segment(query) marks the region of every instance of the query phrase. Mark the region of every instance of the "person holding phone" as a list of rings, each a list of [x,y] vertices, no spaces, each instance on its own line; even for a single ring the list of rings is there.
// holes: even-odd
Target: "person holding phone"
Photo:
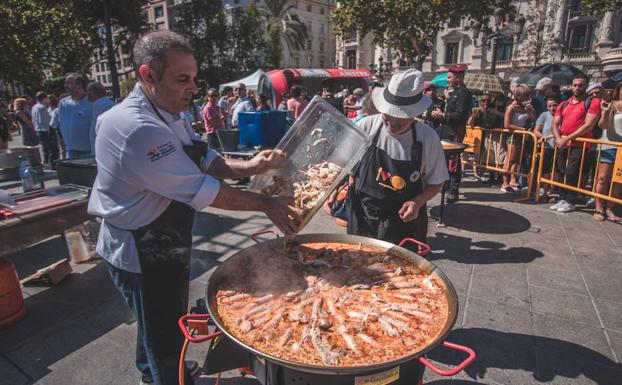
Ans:
[[[602,129],[600,140],[615,142],[622,142],[622,82],[619,82],[614,89],[613,96],[611,92],[604,93],[604,97],[601,103],[601,112],[600,125]],[[600,153],[598,170],[596,180],[596,192],[605,195],[609,194],[610,183],[613,171],[618,148],[613,145],[601,144],[599,147]],[[596,198],[596,207],[593,216],[594,220],[599,221],[609,220],[617,223],[620,219],[613,211],[615,204],[607,201],[601,198]],[[620,184],[613,184],[612,196],[620,196]]]
[[[508,152],[503,170],[511,172],[503,175],[503,183],[501,187],[502,192],[510,193],[519,191],[519,185],[515,173],[517,170],[521,151],[521,145],[522,141],[520,137],[511,133],[516,130],[528,130],[536,119],[535,111],[530,102],[531,97],[531,93],[529,89],[526,85],[519,84],[515,89],[511,104],[507,107],[504,117],[504,127],[511,131],[507,138]]]

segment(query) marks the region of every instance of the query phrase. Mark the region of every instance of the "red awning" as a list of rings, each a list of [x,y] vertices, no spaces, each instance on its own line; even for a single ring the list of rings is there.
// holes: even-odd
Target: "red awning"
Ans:
[[[374,75],[368,70],[354,69],[290,69],[292,73],[295,77],[306,77],[327,78],[331,77],[346,78],[370,78]]]

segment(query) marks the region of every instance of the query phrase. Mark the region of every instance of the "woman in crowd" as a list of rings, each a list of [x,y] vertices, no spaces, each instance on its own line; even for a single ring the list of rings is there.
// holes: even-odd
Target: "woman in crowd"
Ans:
[[[484,159],[478,159],[479,163],[485,163],[491,165],[496,161],[496,154],[498,149],[499,137],[496,133],[496,141],[493,137],[494,134],[488,130],[502,127],[503,121],[503,115],[496,111],[495,106],[490,95],[483,95],[479,101],[479,106],[473,109],[472,113],[468,121],[467,125],[473,127],[481,127],[484,131],[482,140],[484,144],[481,155]],[[481,181],[481,177],[478,172],[477,167],[473,164],[473,172],[476,179]],[[495,179],[494,175],[491,171],[491,183]]]
[[[622,142],[622,81],[616,85],[611,102],[604,100],[601,103],[601,115],[599,123],[602,130],[601,140],[613,142]],[[617,152],[617,146],[602,144],[600,147],[600,154],[596,180],[596,192],[605,195],[609,195],[610,184]],[[620,220],[613,211],[614,203],[605,200],[600,198],[596,198],[596,208],[593,216],[596,221],[602,221],[606,219],[616,222]],[[612,190],[612,196],[620,196],[620,185],[614,183]]]
[[[211,87],[207,92],[202,113],[203,117],[204,127],[207,136],[208,146],[211,148],[220,148],[220,143],[216,131],[225,129],[225,115],[218,104],[219,96],[219,91]]]
[[[257,94],[255,99],[257,107],[256,110],[259,111],[267,111],[271,110],[271,107],[269,103],[265,94],[261,93]]]
[[[544,147],[544,152],[541,160],[542,164],[542,175],[548,179],[552,171],[553,163],[553,157],[555,144],[553,138],[547,139],[547,138],[553,136],[551,127],[554,119],[554,115],[558,105],[557,99],[553,98],[549,98],[545,101],[547,110],[540,114],[535,124],[534,133],[538,139],[539,143]],[[550,202],[551,200],[550,194],[553,186],[545,183],[543,187],[545,198]]]
[[[518,130],[529,130],[532,123],[536,120],[535,112],[530,102],[531,97],[529,88],[525,85],[520,84],[515,88],[512,102],[507,108],[504,117],[504,127],[511,131],[507,138],[508,152],[503,170],[511,172],[503,175],[503,184],[500,191],[507,192],[518,192],[520,188],[514,173],[517,171],[521,150],[522,141],[520,136],[512,135],[512,132]]]
[[[14,100],[15,116],[15,120],[18,126],[22,136],[22,141],[25,146],[37,146],[39,143],[32,121],[28,113],[26,112],[28,107],[28,103],[27,99],[23,98],[18,98]]]
[[[257,96],[255,91],[253,90],[248,90],[247,92],[247,96],[250,100],[254,108],[254,110],[257,110],[258,105],[257,102]]]

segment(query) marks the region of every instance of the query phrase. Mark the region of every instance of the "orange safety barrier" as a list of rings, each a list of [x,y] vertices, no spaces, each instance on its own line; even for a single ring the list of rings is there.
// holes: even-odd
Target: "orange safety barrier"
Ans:
[[[523,130],[493,129],[484,129],[480,127],[475,127],[467,126],[465,136],[463,143],[470,146],[465,152],[472,153],[472,159],[462,160],[463,164],[474,166],[476,168],[508,175],[513,175],[526,178],[528,182],[527,199],[531,197],[533,184],[536,176],[537,138],[532,132]],[[520,143],[520,152],[517,161],[516,172],[505,168],[505,161],[508,154],[508,149]],[[522,165],[526,158],[525,155],[531,157],[531,164],[528,172],[521,172]],[[526,143],[532,143],[530,154],[526,152]]]
[[[543,171],[544,165],[542,161],[540,163],[537,176],[537,185],[536,202],[541,199],[540,188],[542,183],[562,188],[583,194],[589,196],[602,199],[616,203],[622,204],[622,199],[618,196],[614,196],[614,185],[619,185],[622,189],[622,143],[586,138],[577,138],[571,144],[580,143],[581,155],[578,180],[576,185],[572,185],[568,184],[566,175],[559,175],[557,168],[558,149],[556,145],[553,152],[551,173],[550,177],[543,177]],[[607,194],[603,194],[596,191],[599,177],[598,173],[601,163],[600,159],[603,151],[601,145],[608,145],[616,148],[616,156],[613,164],[613,168],[607,189]],[[595,165],[590,172],[588,167],[588,175],[583,174],[584,168],[590,165],[585,163],[591,160],[595,161]],[[545,146],[542,146],[540,153],[540,159],[544,159]],[[570,158],[569,155],[566,159],[566,166],[568,165]],[[553,138],[552,136],[546,139]]]

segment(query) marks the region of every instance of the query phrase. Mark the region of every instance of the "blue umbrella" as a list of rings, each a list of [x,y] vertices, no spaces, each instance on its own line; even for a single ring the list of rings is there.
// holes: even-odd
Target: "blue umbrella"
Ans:
[[[447,76],[447,72],[446,72],[436,75],[431,81],[431,83],[437,85],[435,86],[443,87],[447,87],[448,85]]]

